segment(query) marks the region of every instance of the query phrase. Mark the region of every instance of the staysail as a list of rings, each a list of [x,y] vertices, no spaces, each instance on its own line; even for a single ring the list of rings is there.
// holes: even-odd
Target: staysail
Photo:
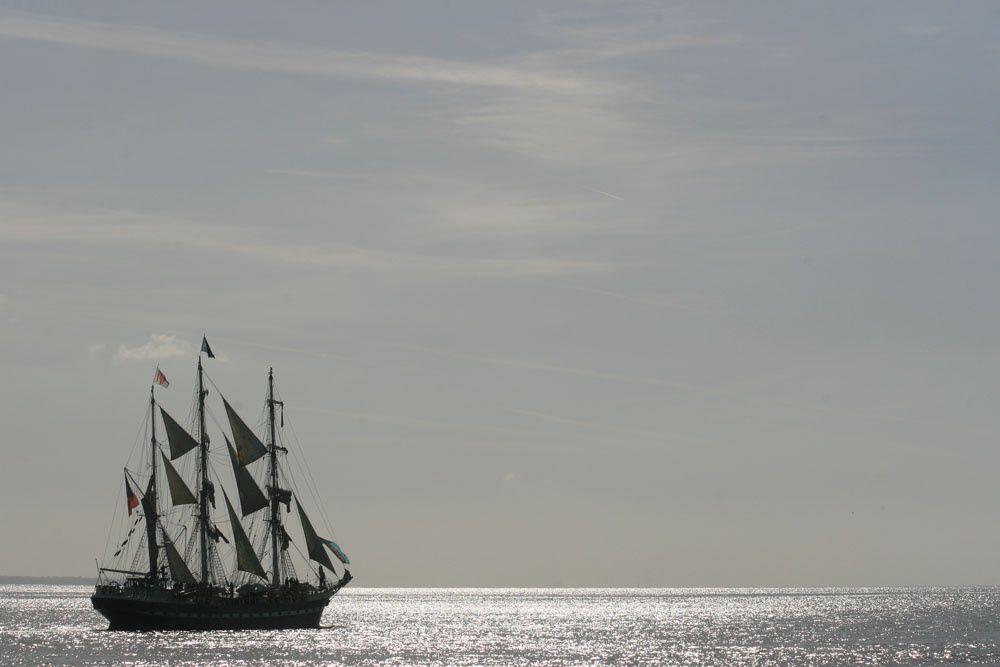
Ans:
[[[172,579],[176,582],[191,584],[195,583],[194,577],[184,560],[178,552],[173,543],[164,530],[164,547],[167,557],[168,564]]]
[[[234,438],[239,463],[244,466],[266,455],[268,450],[254,433],[232,408],[223,396],[223,401],[228,417]]]
[[[227,495],[223,489],[224,496],[228,511],[232,533],[234,538],[238,569],[258,576],[266,579],[266,575],[250,541],[247,536],[233,507]]]
[[[266,507],[269,503],[266,497],[251,475],[239,462],[237,453],[226,437],[226,442],[237,486],[242,515],[244,517]]]
[[[198,446],[198,442],[175,420],[161,407],[160,410],[166,430],[170,449],[170,457],[173,461]]]
[[[300,501],[296,498],[296,504],[306,543],[309,558],[325,566],[329,569],[333,571],[334,567],[327,552],[323,547],[324,540],[319,538],[301,505]]]
[[[173,505],[197,504],[197,499],[166,456],[161,452],[163,462]]]

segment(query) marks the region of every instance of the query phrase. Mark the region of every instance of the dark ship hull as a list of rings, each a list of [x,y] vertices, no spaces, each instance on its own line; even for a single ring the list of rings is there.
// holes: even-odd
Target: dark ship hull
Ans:
[[[299,629],[318,628],[323,611],[338,589],[332,588],[312,591],[301,595],[289,596],[248,598],[219,596],[183,597],[165,589],[114,589],[118,587],[101,587],[91,598],[94,608],[110,622],[109,630],[237,630],[260,629]]]

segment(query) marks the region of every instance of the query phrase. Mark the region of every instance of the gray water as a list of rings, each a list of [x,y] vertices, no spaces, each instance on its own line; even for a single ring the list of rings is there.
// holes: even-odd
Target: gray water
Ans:
[[[105,631],[106,624],[90,607],[88,586],[0,586],[0,662],[4,665],[306,665],[576,665],[587,664],[674,665],[924,665],[1000,664],[1000,588],[836,589],[347,589],[334,598],[324,617],[325,629],[305,631],[194,632],[123,633]]]

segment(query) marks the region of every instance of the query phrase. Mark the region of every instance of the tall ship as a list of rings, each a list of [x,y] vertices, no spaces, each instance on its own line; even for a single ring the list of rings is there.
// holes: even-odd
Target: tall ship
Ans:
[[[308,468],[291,447],[295,439],[285,434],[284,403],[276,392],[273,369],[267,373],[267,391],[259,434],[236,412],[204,370],[202,356],[215,357],[204,337],[197,365],[197,385],[188,420],[178,420],[157,402],[155,387],[170,384],[158,367],[154,376],[137,470],[125,469],[125,509],[117,513],[121,530],[112,548],[116,551],[100,566],[92,604],[109,621],[111,630],[179,630],[316,628],[331,598],[352,579],[349,559],[336,541],[320,536],[305,510],[311,501],[323,517]],[[207,405],[209,383],[220,397],[231,436]],[[226,453],[210,448],[209,420],[220,430]],[[293,480],[288,473],[290,459],[305,479]],[[222,477],[235,488],[236,493],[227,492]],[[294,513],[298,521],[285,521]]]

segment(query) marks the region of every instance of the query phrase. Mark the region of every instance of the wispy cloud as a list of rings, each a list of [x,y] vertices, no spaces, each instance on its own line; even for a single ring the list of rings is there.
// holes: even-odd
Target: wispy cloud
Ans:
[[[446,226],[450,233],[458,232],[483,236],[499,237],[548,235],[565,232],[578,232],[598,226],[597,214],[600,209],[573,199],[485,189],[481,188],[463,188],[461,195],[440,191],[433,197],[424,197],[442,225]]]
[[[254,44],[211,36],[184,34],[130,25],[59,19],[39,15],[6,13],[0,16],[0,35],[86,48],[116,51],[214,66],[320,76],[536,90],[552,93],[580,93],[605,85],[569,73],[533,68],[416,56],[339,50],[317,47]]]
[[[123,343],[119,344],[113,360],[119,363],[153,361],[184,356],[193,356],[195,347],[188,341],[180,339],[171,334],[151,334],[149,340],[137,346],[131,347]],[[94,346],[90,346],[93,352]]]
[[[397,274],[422,275],[458,275],[496,277],[551,276],[612,270],[615,266],[609,263],[590,259],[512,256],[506,257],[489,257],[423,252],[409,252],[320,242],[302,243],[269,236],[257,230],[215,223],[211,224],[138,212],[117,210],[77,211],[0,200],[0,240],[8,242],[26,242],[73,243],[94,245],[111,243],[158,248],[169,247],[179,239],[197,238],[199,249],[239,255],[302,267],[337,268]]]

